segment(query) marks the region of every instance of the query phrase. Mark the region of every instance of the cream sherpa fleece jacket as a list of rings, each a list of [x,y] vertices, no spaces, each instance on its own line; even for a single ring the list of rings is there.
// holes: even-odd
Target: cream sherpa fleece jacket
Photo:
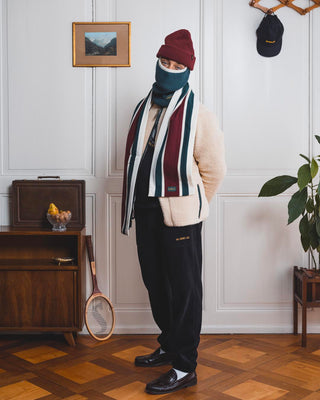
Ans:
[[[216,192],[226,173],[227,169],[225,159],[224,134],[219,128],[217,118],[204,105],[200,104],[197,123],[195,138],[192,179],[195,186],[195,194],[186,196],[172,197],[159,197],[159,200],[163,214],[165,226],[182,226],[194,224],[204,220],[209,216],[209,203]],[[159,108],[155,103],[150,109],[146,129],[144,141],[144,149],[155,121],[156,115]]]

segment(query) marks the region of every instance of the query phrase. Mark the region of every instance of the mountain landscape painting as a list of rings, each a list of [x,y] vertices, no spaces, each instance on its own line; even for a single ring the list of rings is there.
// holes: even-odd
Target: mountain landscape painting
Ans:
[[[117,56],[117,32],[85,32],[85,56]]]

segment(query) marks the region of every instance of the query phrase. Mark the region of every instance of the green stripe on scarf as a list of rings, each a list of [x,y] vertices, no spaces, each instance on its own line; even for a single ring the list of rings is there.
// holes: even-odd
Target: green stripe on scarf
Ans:
[[[193,111],[194,96],[191,91],[188,101],[186,113],[185,124],[185,128],[183,138],[183,144],[181,158],[180,166],[180,170],[182,186],[182,196],[189,195],[189,190],[187,174],[187,160],[189,140],[190,134],[191,123],[192,109]]]

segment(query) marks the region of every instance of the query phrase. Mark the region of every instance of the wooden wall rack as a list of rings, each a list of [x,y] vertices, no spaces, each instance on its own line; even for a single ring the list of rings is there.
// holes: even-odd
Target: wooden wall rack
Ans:
[[[278,9],[286,6],[293,9],[299,13],[300,15],[304,15],[311,11],[312,10],[318,7],[320,7],[320,0],[311,0],[314,4],[311,6],[304,9],[300,7],[295,5],[294,2],[296,0],[278,0],[280,4],[274,7],[270,8],[265,7],[260,4],[259,5],[260,0],[251,0],[249,4],[251,6],[259,9],[265,13],[270,14],[274,13]]]

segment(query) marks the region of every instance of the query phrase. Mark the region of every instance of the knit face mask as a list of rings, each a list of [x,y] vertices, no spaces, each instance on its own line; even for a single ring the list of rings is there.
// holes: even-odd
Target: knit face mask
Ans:
[[[162,65],[159,59],[156,65],[156,72],[155,77],[156,81],[153,85],[152,101],[162,107],[166,107],[169,103],[172,96],[175,91],[181,88],[188,89],[188,82],[190,71],[187,67],[182,70],[172,70],[167,68]]]

